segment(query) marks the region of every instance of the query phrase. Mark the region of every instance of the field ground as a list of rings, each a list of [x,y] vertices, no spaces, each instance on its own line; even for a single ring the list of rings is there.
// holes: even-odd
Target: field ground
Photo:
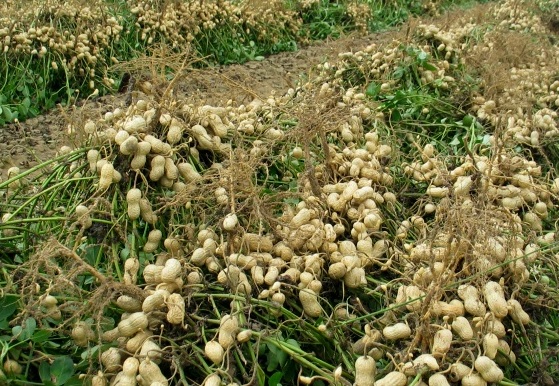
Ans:
[[[379,42],[383,39],[391,39],[402,32],[394,31],[363,36],[355,34],[328,41],[318,42],[308,47],[302,48],[295,52],[287,52],[272,55],[259,61],[193,70],[177,84],[177,95],[191,103],[207,103],[213,105],[225,105],[230,98],[236,104],[247,103],[256,97],[263,99],[274,92],[277,96],[283,94],[291,87],[295,86],[300,77],[306,76],[315,66],[323,61],[335,59],[339,53],[359,50],[374,42]],[[56,110],[17,124],[10,124],[0,128],[6,139],[0,146],[3,156],[2,173],[4,177],[8,168],[12,166],[26,167],[36,165],[39,160],[45,160],[54,155],[60,146],[72,144],[72,136],[67,135],[68,125],[76,115],[81,118],[92,113],[104,113],[124,104],[126,95],[122,94],[103,96],[75,109],[65,109],[61,112]]]
[[[220,9],[205,2],[187,3],[200,8],[182,9],[173,2],[148,7],[144,6],[113,20],[82,9],[83,20],[108,20],[109,28],[77,23],[81,33],[125,51],[132,43],[109,39],[121,24],[139,18],[138,36],[176,40],[175,31],[201,29],[178,53],[162,43],[145,55],[118,63],[113,71],[126,74],[117,93],[75,100],[23,121],[0,126],[0,364],[0,384],[21,385],[303,385],[381,386],[386,385],[559,385],[559,50],[558,43],[559,5],[556,1],[501,0],[413,18],[382,32],[365,34],[363,29],[390,24],[358,17],[365,7],[379,2],[295,2],[319,18],[303,23],[305,13],[277,7],[275,19],[256,6],[240,9],[225,1]],[[90,77],[78,65],[105,62],[84,58],[62,61],[64,44],[47,53],[47,67],[63,68],[90,89],[111,79],[94,66]],[[243,63],[205,67],[189,47],[207,55],[224,48],[203,39],[227,37],[227,28],[255,39],[254,46],[226,40],[235,56],[223,61],[254,59]],[[15,112],[32,115],[25,99],[4,105],[0,120]],[[263,55],[287,47],[293,36],[302,36],[296,51]],[[11,46],[25,63],[25,40],[20,35]],[[82,38],[83,45],[71,44],[80,54],[97,51]],[[418,9],[434,11],[439,1],[417,1]],[[405,11],[390,14],[402,22]],[[205,21],[184,20],[189,13]],[[106,2],[123,8],[127,1]],[[310,34],[327,40],[310,42]],[[55,37],[68,43],[68,34]],[[18,4],[7,1],[5,11]]]

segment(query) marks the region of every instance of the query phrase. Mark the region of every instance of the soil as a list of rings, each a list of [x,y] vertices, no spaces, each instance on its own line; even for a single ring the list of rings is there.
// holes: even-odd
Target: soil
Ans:
[[[256,98],[265,98],[273,93],[280,96],[290,88],[294,88],[299,78],[308,76],[316,65],[326,61],[335,60],[339,53],[358,51],[374,43],[381,44],[404,36],[419,20],[411,20],[406,25],[384,32],[371,34],[364,36],[350,35],[334,40],[321,41],[293,52],[286,52],[270,56],[261,61],[252,61],[243,64],[215,67],[192,71],[179,82],[176,88],[178,94],[191,99],[193,103],[216,105],[224,105],[231,99],[235,105],[245,104]],[[60,107],[37,117],[21,122],[0,127],[0,176],[0,180],[5,179],[7,170],[13,166],[18,166],[22,171],[54,156],[62,145],[79,146],[79,132],[73,129],[87,118],[94,118],[117,107],[125,105],[126,93],[100,97],[65,109]],[[436,18],[441,20],[452,18],[453,13],[460,12],[464,17],[464,11],[457,10]],[[478,13],[485,5],[479,5],[467,12],[471,14]],[[422,22],[429,21],[423,18]]]
[[[335,59],[339,53],[360,50],[371,44],[394,38],[400,30],[393,30],[388,32],[362,36],[349,35],[336,40],[325,41],[302,48],[295,52],[286,52],[270,56],[261,61],[253,61],[242,64],[216,67],[191,71],[177,86],[177,92],[197,103],[216,105],[223,105],[230,99],[235,104],[245,104],[256,98],[265,98],[273,93],[281,95],[296,84],[299,78],[307,75],[313,67],[322,62]],[[17,166],[22,170],[27,169],[53,156],[62,145],[78,145],[79,139],[73,132],[71,122],[79,122],[86,117],[95,117],[100,113],[113,110],[117,107],[125,104],[126,93],[104,96],[70,108],[59,108],[23,122],[10,124],[0,128],[0,164],[1,177],[6,179],[6,171],[13,166]]]

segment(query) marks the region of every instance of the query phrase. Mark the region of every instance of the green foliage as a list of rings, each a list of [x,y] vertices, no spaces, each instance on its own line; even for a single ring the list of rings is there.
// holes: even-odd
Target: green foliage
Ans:
[[[399,0],[395,1],[375,0],[366,0],[372,12],[372,16],[369,20],[368,26],[370,30],[375,31],[385,29],[389,27],[394,26],[403,22],[411,16],[418,15],[423,13],[427,10],[423,7],[424,2],[420,0],[405,1]]]
[[[71,379],[75,372],[73,360],[67,356],[58,356],[50,364],[47,362],[41,362],[39,369],[40,378],[44,385],[49,386],[78,385],[83,383],[77,378],[72,381]]]
[[[349,17],[347,8],[350,3],[342,2],[333,2],[326,0],[320,0],[301,12],[301,16],[303,21],[303,26],[300,35],[311,40],[322,40],[328,38],[338,38],[344,33],[348,32],[355,29],[352,19]]]

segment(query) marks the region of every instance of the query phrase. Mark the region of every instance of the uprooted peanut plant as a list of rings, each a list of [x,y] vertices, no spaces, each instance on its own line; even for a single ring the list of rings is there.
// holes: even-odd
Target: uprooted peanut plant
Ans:
[[[63,342],[61,348],[75,356],[82,379],[94,385],[245,384],[288,383],[358,385],[473,385],[548,382],[559,374],[556,363],[535,372],[545,356],[553,355],[553,348],[537,347],[533,339],[557,339],[556,320],[546,314],[557,309],[557,206],[559,183],[556,169],[558,128],[557,49],[545,37],[550,33],[534,11],[507,0],[488,8],[490,23],[479,14],[442,26],[420,24],[398,41],[339,56],[337,62],[320,64],[311,77],[283,95],[257,99],[246,105],[193,105],[175,95],[173,84],[158,78],[139,81],[129,104],[72,124],[87,139],[84,146],[60,149],[60,156],[27,172],[12,171],[4,184],[6,212],[1,227],[5,252],[15,263],[4,267],[8,288],[23,304],[12,324],[23,327],[30,319]],[[4,371],[14,377],[32,372],[33,363],[22,368],[31,354],[20,348],[4,354]],[[175,68],[189,69],[187,55]]]

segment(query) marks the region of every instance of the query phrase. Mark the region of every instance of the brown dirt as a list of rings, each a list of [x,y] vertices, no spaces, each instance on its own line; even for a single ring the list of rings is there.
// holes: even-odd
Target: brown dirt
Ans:
[[[286,52],[271,56],[261,61],[254,61],[239,65],[224,66],[192,71],[177,87],[179,93],[195,102],[216,105],[224,105],[230,98],[236,104],[248,103],[256,97],[264,98],[273,93],[281,95],[296,84],[299,77],[307,75],[315,65],[328,60],[333,60],[339,53],[360,50],[373,43],[392,39],[399,31],[395,30],[390,32],[365,36],[348,36],[335,40],[323,42],[303,48],[296,52]],[[125,93],[101,97],[80,107],[74,106],[68,109],[59,108],[21,123],[7,125],[0,128],[0,137],[4,139],[0,144],[0,170],[4,179],[7,169],[16,165],[22,169],[27,169],[54,155],[62,145],[76,145],[77,138],[69,132],[69,122],[81,122],[79,118],[92,117],[123,105],[126,97]]]
[[[417,25],[418,20],[411,20],[408,24],[390,31],[363,36],[349,35],[336,40],[328,40],[304,47],[295,52],[287,52],[273,55],[261,61],[253,61],[238,65],[223,66],[191,71],[178,85],[177,90],[178,94],[191,99],[193,103],[224,105],[229,99],[235,104],[245,104],[256,98],[265,98],[271,94],[281,95],[294,86],[300,78],[308,76],[314,67],[322,62],[335,60],[339,53],[358,51],[373,43],[381,44],[397,38],[402,38]],[[6,171],[13,166],[17,166],[21,169],[27,169],[53,156],[62,145],[79,145],[79,136],[72,132],[70,122],[78,124],[88,118],[94,118],[125,104],[126,93],[101,97],[69,108],[59,108],[21,123],[7,125],[0,128],[0,177],[6,179]],[[440,22],[449,21],[458,12],[464,17],[464,11],[458,10],[435,18]],[[466,12],[470,15],[476,15],[476,9],[483,10],[485,6],[479,5]],[[427,18],[422,18],[425,23]]]

